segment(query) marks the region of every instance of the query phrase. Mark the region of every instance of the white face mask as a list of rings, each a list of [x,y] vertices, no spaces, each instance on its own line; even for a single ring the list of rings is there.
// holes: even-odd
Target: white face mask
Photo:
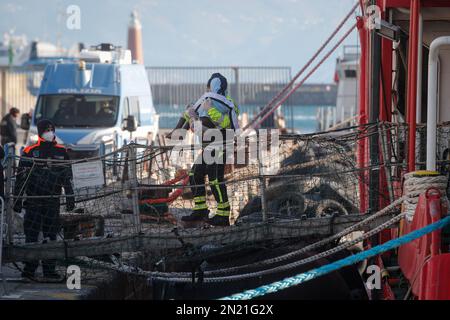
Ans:
[[[46,141],[51,142],[53,141],[55,137],[55,133],[52,131],[47,131],[42,134],[42,138]]]

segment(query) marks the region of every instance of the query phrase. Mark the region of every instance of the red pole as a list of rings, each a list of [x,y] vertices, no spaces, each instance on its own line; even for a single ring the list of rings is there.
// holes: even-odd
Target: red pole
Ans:
[[[409,41],[408,60],[408,76],[407,99],[407,121],[409,126],[408,153],[408,172],[415,171],[415,157],[416,127],[416,101],[417,77],[418,45],[418,32],[420,8],[420,0],[411,0],[410,13]]]
[[[391,122],[392,94],[392,56],[393,48],[392,41],[388,39],[382,39],[382,72],[383,82],[380,88],[380,105],[381,103],[380,112],[380,120]]]
[[[392,40],[383,38],[381,45],[381,53],[382,57],[381,59],[382,71],[380,75],[381,79],[380,88],[380,120],[390,122],[392,117],[392,70],[393,44]],[[379,192],[383,195],[379,197],[379,207],[382,208],[386,207],[390,202],[389,193],[388,178],[386,174],[386,164],[390,158],[389,151],[390,151],[388,147],[387,150],[388,154],[380,153],[379,161],[384,165],[379,172],[379,183],[380,181]],[[391,230],[388,229],[381,232],[379,236],[379,243],[383,243],[387,241],[391,240]],[[382,11],[382,18],[386,21],[387,11]],[[389,142],[390,131],[385,132],[385,136]],[[388,292],[389,287],[387,283],[384,287]],[[390,255],[385,253],[383,256],[387,257]],[[384,126],[381,130],[387,130]],[[381,6],[381,2],[377,5]]]
[[[382,66],[380,92],[380,120],[390,122],[392,117],[392,72],[393,42],[389,39],[383,38],[381,46]],[[380,172],[380,191],[382,190],[384,197],[380,197],[380,208],[382,208],[389,204],[389,196],[387,183],[387,179],[384,168]],[[380,163],[386,164],[389,158],[388,154],[384,160],[384,155],[380,153]],[[386,18],[387,12],[382,11],[383,19],[387,20]],[[389,137],[389,132],[386,132],[386,136]]]
[[[357,25],[361,46],[360,64],[359,87],[359,125],[363,125],[367,123],[367,109],[366,98],[367,94],[366,90],[367,86],[367,37],[368,33],[365,27],[365,21],[363,17],[357,17]],[[362,213],[367,211],[367,194],[366,175],[364,171],[360,171],[359,178],[360,204],[360,212]],[[366,166],[366,138],[363,138],[358,141],[357,150],[357,165],[360,170]]]

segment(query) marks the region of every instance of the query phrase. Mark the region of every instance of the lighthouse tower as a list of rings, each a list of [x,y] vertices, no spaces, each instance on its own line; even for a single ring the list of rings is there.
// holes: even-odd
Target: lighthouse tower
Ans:
[[[132,59],[136,61],[137,63],[142,64],[144,63],[143,57],[142,38],[142,27],[136,10],[132,10],[131,19],[128,29],[128,49],[130,49],[132,55]]]

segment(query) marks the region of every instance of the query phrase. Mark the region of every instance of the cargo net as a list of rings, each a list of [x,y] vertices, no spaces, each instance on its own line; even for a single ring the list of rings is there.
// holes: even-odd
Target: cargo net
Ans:
[[[254,242],[256,229],[264,222],[285,222],[360,213],[360,185],[369,186],[369,175],[372,170],[384,170],[391,189],[400,181],[400,174],[404,161],[404,139],[406,132],[402,126],[383,123],[307,135],[282,135],[278,137],[267,135],[265,150],[252,160],[251,138],[244,139],[244,144],[237,147],[233,163],[225,165],[225,181],[231,210],[229,227],[213,227],[204,222],[187,224],[181,221],[181,217],[189,214],[193,211],[192,187],[189,183],[189,172],[198,150],[193,146],[176,147],[167,145],[144,146],[131,144],[106,155],[89,159],[41,161],[21,158],[14,159],[16,166],[19,161],[31,161],[20,196],[13,196],[7,206],[15,207],[18,201],[24,201],[24,209],[19,213],[11,211],[11,216],[7,219],[10,242],[7,261],[24,261],[54,259],[66,264],[80,257],[114,257],[134,266],[142,266],[143,261],[155,263],[169,257],[192,260],[200,245],[209,244],[216,246],[226,244],[228,248],[241,248]],[[380,152],[387,161],[368,165],[368,159],[357,159],[358,146],[365,140],[366,147],[373,137],[377,137]],[[69,212],[66,207],[70,195],[48,196],[61,188],[67,192],[66,180],[68,176],[74,192],[75,208]],[[218,206],[206,177],[206,202],[212,217]],[[376,191],[376,196],[388,203],[399,194],[399,190],[383,190]],[[37,244],[26,244],[25,231],[29,233],[31,228]],[[26,190],[30,181],[35,184],[32,188],[39,196],[28,196]],[[20,179],[15,170],[11,180]],[[242,151],[244,163],[237,163],[240,156]]]
[[[449,171],[450,157],[450,122],[446,123],[438,124],[436,134],[437,143],[436,146],[436,157],[437,171],[447,175]],[[419,169],[425,169],[426,165],[427,127],[423,124],[417,125],[416,142],[416,164]]]

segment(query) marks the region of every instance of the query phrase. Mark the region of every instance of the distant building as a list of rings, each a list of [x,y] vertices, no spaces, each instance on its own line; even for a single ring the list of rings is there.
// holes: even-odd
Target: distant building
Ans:
[[[336,107],[330,108],[319,108],[317,116],[317,123],[318,121],[317,131],[324,131],[332,127],[334,128],[350,126],[356,124],[356,117],[358,113],[358,83],[359,47],[346,45],[348,46],[344,46],[343,55],[337,59],[334,80],[337,86]]]
[[[357,106],[358,102],[358,85],[357,78],[359,62],[359,48],[356,46],[344,46],[344,51],[343,56],[337,58],[335,79],[338,87],[336,105],[335,124],[338,124],[348,122],[358,114]]]
[[[128,48],[131,52],[133,60],[140,64],[144,64],[143,54],[142,39],[142,26],[139,19],[138,14],[136,10],[134,10],[131,15],[131,20],[128,29]]]

